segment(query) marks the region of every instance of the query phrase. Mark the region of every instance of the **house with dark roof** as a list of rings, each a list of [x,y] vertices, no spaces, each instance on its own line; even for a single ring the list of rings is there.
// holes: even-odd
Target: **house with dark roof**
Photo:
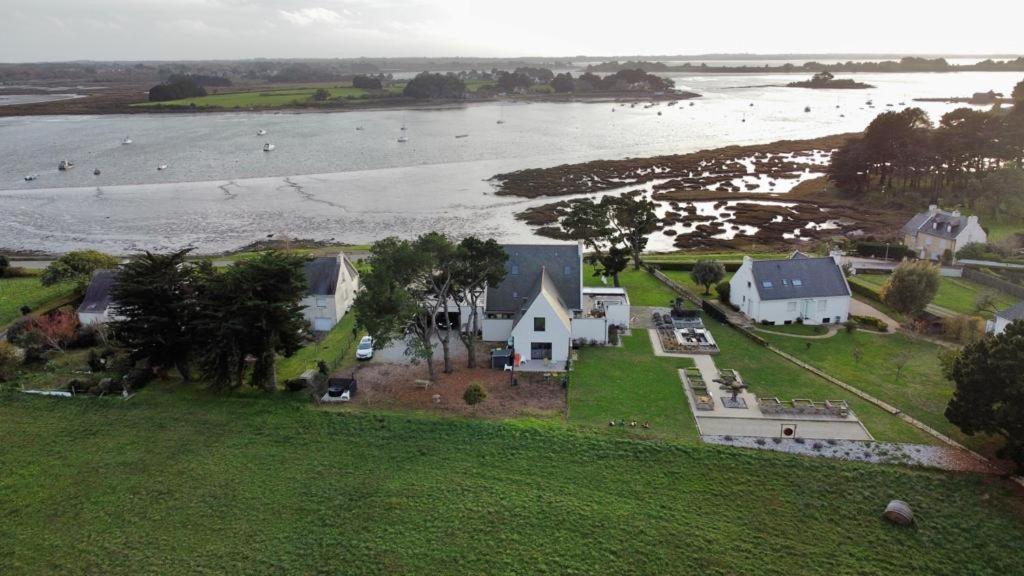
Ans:
[[[842,323],[848,319],[851,291],[836,257],[813,257],[795,251],[788,259],[774,260],[754,260],[745,255],[742,265],[730,281],[730,303],[755,322],[771,325],[800,323],[809,324],[825,324]]]
[[[1001,334],[1010,323],[1019,320],[1024,320],[1024,300],[1011,307],[997,312],[990,326],[990,331],[994,334]]]
[[[609,326],[629,323],[629,301],[623,289],[584,290],[582,280],[583,254],[581,245],[574,243],[553,244],[516,244],[503,246],[508,255],[505,278],[500,284],[488,287],[485,297],[482,326],[482,340],[492,342],[512,342],[520,370],[561,370],[565,368],[574,341],[607,343]]]
[[[359,287],[359,275],[356,268],[344,253],[340,252],[337,255],[313,258],[304,264],[304,271],[307,282],[307,295],[301,302],[304,316],[314,331],[325,332],[331,330],[344,316],[353,304]]]
[[[116,271],[112,269],[101,269],[93,272],[83,300],[77,310],[80,324],[87,325],[103,324],[112,319],[113,302],[111,292],[113,286],[116,279]]]
[[[942,259],[947,250],[953,255],[968,244],[987,242],[987,235],[980,225],[977,216],[962,216],[959,211],[946,212],[939,209],[937,205],[930,205],[928,211],[916,214],[903,228],[904,245],[913,251],[920,259],[937,261]]]

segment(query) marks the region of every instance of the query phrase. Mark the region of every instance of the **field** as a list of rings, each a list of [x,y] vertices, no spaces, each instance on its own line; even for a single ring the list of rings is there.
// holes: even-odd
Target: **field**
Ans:
[[[996,296],[997,309],[1004,309],[1016,304],[1017,300],[1011,296],[963,278],[941,277],[939,285],[939,290],[931,304],[962,314],[973,315],[979,315],[989,318],[993,316],[991,312],[986,311],[979,314],[975,308],[976,299],[982,294],[988,293]],[[851,281],[868,287],[878,292],[888,279],[888,275],[871,275],[864,274],[851,277]]]
[[[861,574],[998,575],[1023,573],[1017,548],[1024,537],[1024,506],[1005,481],[983,476],[834,461],[686,443],[639,441],[567,430],[560,425],[526,420],[501,422],[348,411],[316,411],[284,394],[219,396],[189,388],[154,384],[131,400],[35,398],[8,392],[0,400],[0,516],[5,520],[0,535],[0,573],[6,574],[378,574]],[[915,529],[896,528],[879,519],[880,512],[892,497],[909,500],[919,521]]]
[[[669,270],[661,272],[677,283],[688,289],[699,297],[714,299],[719,298],[715,286],[711,287],[710,295],[704,295],[705,290],[704,286],[696,284],[691,278],[689,271],[684,271]],[[732,277],[733,273],[727,272],[724,277],[723,281],[729,281]]]
[[[877,441],[884,441],[935,444],[937,440],[883,410],[788,361],[746,337],[737,330],[705,316],[705,323],[711,330],[721,350],[715,361],[719,369],[730,368],[738,370],[745,382],[749,384],[751,392],[761,396],[773,396],[785,400],[800,398],[815,400],[846,400]],[[785,349],[804,349],[808,340],[782,336],[771,337],[759,332],[760,336],[769,338],[772,342],[785,344]],[[811,349],[817,351],[822,340],[813,340]],[[833,374],[842,380],[844,375]],[[828,371],[827,365],[819,367]],[[860,367],[872,365],[867,362]]]
[[[929,342],[913,339],[899,333],[880,335],[858,332],[851,334],[841,331],[831,338],[813,341],[808,349],[806,342],[798,339],[760,334],[777,347],[866,392],[898,407],[911,416],[973,449],[993,454],[997,439],[982,436],[969,437],[963,434],[944,417],[944,411],[953,391],[953,385],[942,375],[938,357],[942,348]],[[905,365],[897,373],[897,364],[905,360]],[[859,361],[853,354],[857,349],[861,355]]]
[[[569,392],[570,423],[641,436],[670,437],[688,439],[697,439],[697,430],[689,409],[677,370],[694,365],[691,360],[654,356],[647,330],[634,330],[632,336],[624,337],[622,347],[582,348],[579,352],[580,360],[574,365]],[[608,423],[612,420],[650,422],[652,428],[611,428]]]
[[[63,283],[47,287],[42,286],[38,277],[27,277],[23,278],[10,278],[0,279],[0,329],[21,316],[20,308],[27,305],[33,310],[40,307],[68,297],[74,292],[74,283]]]
[[[382,91],[375,91],[349,86],[337,86],[270,88],[241,91],[214,93],[206,96],[161,102],[147,102],[135,104],[132,106],[145,107],[167,106],[172,107],[187,107],[194,106],[202,108],[208,107],[221,108],[271,108],[310,103],[313,95],[320,88],[325,88],[330,94],[331,98],[350,99],[374,97],[390,94],[400,94],[404,88],[404,83],[394,83]]]

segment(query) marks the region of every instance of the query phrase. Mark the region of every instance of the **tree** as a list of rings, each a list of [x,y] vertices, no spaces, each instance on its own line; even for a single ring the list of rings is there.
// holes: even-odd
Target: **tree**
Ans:
[[[7,341],[0,341],[0,382],[6,381],[13,378],[17,369],[22,363],[25,357],[25,353],[19,348]]]
[[[1011,96],[1015,103],[1024,102],[1024,80],[1023,80],[1016,84],[1012,91]]]
[[[154,86],[149,90],[148,97],[149,101],[154,102],[166,101],[197,97],[206,96],[207,92],[202,86],[198,84],[194,78],[187,76],[175,76],[170,78],[167,82]]]
[[[403,95],[417,99],[460,99],[464,97],[466,90],[464,82],[453,74],[435,74],[428,72],[422,72],[407,83],[403,91]]]
[[[184,380],[190,380],[189,364],[193,347],[192,322],[196,312],[195,291],[195,268],[184,261],[189,249],[166,254],[146,253],[124,265],[118,274],[111,291],[115,320],[110,323],[112,337],[129,350],[129,358],[133,363],[144,360],[150,368],[160,370],[176,367]]]
[[[115,268],[118,264],[118,259],[94,250],[83,250],[70,252],[62,256],[50,264],[42,273],[41,282],[44,286],[48,286],[67,281],[77,282],[76,289],[80,293],[84,293],[93,272],[97,270]]]
[[[881,290],[881,300],[897,311],[912,316],[918,316],[932,300],[938,291],[939,283],[939,271],[937,267],[925,261],[901,263],[894,271]]]
[[[62,307],[33,321],[31,329],[39,332],[47,346],[56,350],[63,352],[66,345],[74,339],[79,325],[77,314],[71,307]]]
[[[10,265],[9,261],[6,256],[0,254],[0,278],[4,277]]]
[[[501,283],[506,274],[507,251],[494,239],[483,241],[471,235],[460,242],[457,249],[456,271],[453,275],[451,294],[456,304],[468,310],[470,315],[460,327],[460,337],[468,352],[468,369],[477,368],[476,349],[477,334],[480,330],[479,313],[482,298],[488,286],[495,286]]]
[[[1005,439],[1005,443],[996,454],[1014,461],[1019,467],[1024,468],[1024,376],[1024,321],[1015,321],[1008,325],[1002,334],[988,336],[967,346],[943,364],[945,376],[955,383],[955,392],[945,411],[945,417],[967,435],[982,433],[997,435]]]
[[[383,87],[381,79],[378,77],[363,75],[357,75],[353,77],[352,84],[353,88],[358,88],[370,90],[379,90]]]
[[[705,287],[704,295],[710,295],[710,287],[715,284],[723,280],[725,275],[725,269],[723,264],[717,261],[705,259],[700,259],[695,264],[690,273],[691,279],[697,284]]]
[[[597,277],[613,278],[613,285],[619,287],[619,274],[627,268],[629,264],[629,253],[627,249],[623,247],[613,245],[602,253],[593,255],[589,258],[590,262],[594,268],[594,276]]]
[[[313,101],[320,102],[327,101],[331,96],[330,92],[324,88],[320,88],[316,90],[312,96]]]
[[[549,83],[556,93],[572,93],[575,89],[575,83],[571,73],[561,73],[554,77],[554,79]]]
[[[617,233],[617,240],[625,245],[631,254],[634,270],[640,270],[641,256],[647,244],[649,235],[655,230],[658,220],[655,210],[657,204],[645,198],[639,192],[634,194],[625,194],[617,198],[605,197],[601,202],[610,204],[612,217],[609,221]]]

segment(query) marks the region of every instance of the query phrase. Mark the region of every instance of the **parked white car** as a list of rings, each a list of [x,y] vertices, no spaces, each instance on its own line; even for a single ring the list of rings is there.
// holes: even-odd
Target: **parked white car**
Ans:
[[[360,341],[357,347],[356,356],[357,360],[370,360],[373,356],[373,339],[369,336],[364,336]]]

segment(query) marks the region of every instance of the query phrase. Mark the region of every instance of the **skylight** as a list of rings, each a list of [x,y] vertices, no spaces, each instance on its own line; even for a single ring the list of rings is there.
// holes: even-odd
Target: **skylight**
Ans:
[[[802,286],[802,280],[800,279],[793,279],[792,282],[793,286]]]
[[[773,287],[773,283],[770,281],[764,281],[763,280],[762,285],[764,288],[771,288]]]

